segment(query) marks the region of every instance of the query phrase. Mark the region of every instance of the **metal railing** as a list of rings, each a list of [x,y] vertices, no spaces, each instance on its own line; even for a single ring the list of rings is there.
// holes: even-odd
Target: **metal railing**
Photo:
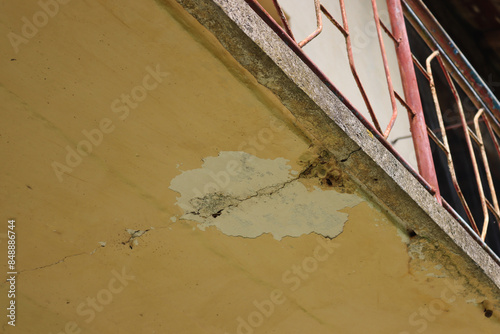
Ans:
[[[398,37],[383,23],[379,16],[376,1],[370,0],[386,77],[387,85],[392,107],[392,115],[387,125],[383,131],[358,74],[353,55],[351,38],[344,0],[339,0],[340,11],[342,15],[342,25],[335,19],[320,0],[314,0],[315,13],[317,24],[316,29],[302,41],[296,41],[289,25],[288,21],[278,0],[272,0],[281,20],[287,35],[301,49],[320,34],[323,30],[322,14],[341,32],[345,40],[347,55],[351,72],[365,104],[371,119],[371,123],[364,118],[341,93],[336,92],[352,111],[384,146],[417,178],[423,186],[441,202],[429,141],[426,131],[425,122],[419,96],[414,94],[417,90],[415,75],[409,77],[406,85],[403,85],[405,100],[394,90],[386,55],[385,46],[382,35],[382,30],[389,36],[394,43],[399,58],[407,58],[399,62],[402,74],[410,74],[413,70],[412,66],[410,70],[401,65],[411,63],[410,58],[409,45],[405,29],[398,30]],[[410,116],[410,124],[419,171],[417,173],[392,146],[387,140],[397,116],[396,99],[407,109]],[[247,0],[251,6],[256,0]],[[404,20],[401,10],[399,20]]]
[[[499,158],[500,152],[497,136],[500,132],[499,120],[500,108],[498,101],[432,15],[421,1],[411,0],[403,0],[405,14],[409,21],[430,49],[432,53],[427,57],[425,69],[414,56],[413,61],[418,69],[423,73],[429,84],[439,125],[440,140],[435,132],[428,127],[428,135],[446,155],[448,167],[454,187],[469,221],[473,229],[484,242],[490,220],[490,211],[500,227],[500,211],[494,182],[491,173],[490,163],[486,152],[482,132],[479,123],[480,118],[487,129],[487,135],[493,143]],[[467,149],[472,163],[474,178],[476,184],[483,215],[483,222],[481,232],[478,227],[469,205],[460,187],[455,170],[455,162],[453,158],[447,136],[447,129],[444,124],[438,94],[434,80],[431,63],[435,58],[438,62],[455,102],[460,121],[459,126],[463,131]],[[472,121],[467,121],[463,106],[462,100],[455,85],[455,80],[464,91],[467,97],[477,108]],[[482,163],[481,169],[476,156],[475,150],[474,143],[480,152]],[[490,200],[486,197],[485,183],[481,174],[485,177]],[[469,127],[469,123],[474,123],[474,130]]]
[[[377,32],[380,47],[383,61],[392,108],[392,116],[384,131],[382,129],[363,85],[358,74],[353,56],[352,45],[348,22],[344,0],[339,0],[342,17],[342,25],[338,22],[321,2],[320,0],[313,0],[314,2],[317,24],[317,28],[311,34],[301,41],[296,42],[301,49],[319,35],[323,29],[322,14],[341,32],[345,39],[347,54],[351,71],[358,87],[376,130],[387,139],[394,125],[398,112],[397,113],[396,98],[411,112],[412,111],[403,99],[398,95],[393,86],[381,31],[383,29],[397,44],[397,42],[383,22],[380,20],[375,0],[371,0]],[[282,8],[277,0],[272,0],[280,16],[283,25],[289,36],[295,41],[294,37]]]
[[[500,147],[498,140],[500,133],[500,104],[444,31],[420,0],[387,0],[392,30],[383,23],[379,16],[376,0],[371,0],[371,5],[392,108],[392,114],[388,124],[382,127],[358,74],[353,54],[350,30],[344,0],[339,0],[342,23],[338,22],[320,0],[313,0],[316,19],[316,28],[304,40],[296,41],[284,12],[278,0],[272,0],[281,20],[282,29],[275,24],[269,24],[305,62],[314,70],[315,66],[308,58],[303,56],[301,49],[323,32],[323,16],[342,34],[345,41],[347,56],[351,72],[370,116],[371,123],[360,114],[352,105],[330,82],[319,70],[315,71],[345,103],[351,110],[385,147],[389,149],[394,155],[455,218],[467,229],[463,218],[467,218],[475,233],[474,238],[480,238],[483,247],[490,220],[490,212],[500,227],[500,210],[487,152],[485,151],[484,138],[479,121],[483,123],[488,132],[484,134],[493,143],[497,153],[500,158]],[[459,180],[455,171],[455,164],[446,133],[448,129],[444,123],[439,101],[439,93],[435,87],[431,64],[432,60],[437,60],[445,76],[450,90],[453,95],[460,119],[460,123],[472,165],[483,217],[481,231],[459,184]],[[408,112],[419,172],[418,174],[395,150],[387,140],[398,114],[396,100],[400,103]],[[444,152],[454,188],[466,213],[466,217],[460,217],[452,206],[441,198],[429,138]],[[415,68],[419,69],[427,80],[432,93],[436,115],[439,121],[439,129],[432,131],[426,124],[415,72]],[[393,41],[399,64],[404,93],[404,99],[394,89],[386,54],[382,31]],[[405,24],[405,18],[409,21],[431,50],[425,69],[411,52]],[[478,107],[473,120],[468,121],[464,112],[460,95],[455,86],[456,81],[468,98]],[[257,11],[264,11],[255,0],[245,0]],[[481,153],[481,167],[476,157],[475,149]],[[275,22],[269,17],[263,18],[269,22]],[[469,124],[474,124],[474,129],[469,128]]]

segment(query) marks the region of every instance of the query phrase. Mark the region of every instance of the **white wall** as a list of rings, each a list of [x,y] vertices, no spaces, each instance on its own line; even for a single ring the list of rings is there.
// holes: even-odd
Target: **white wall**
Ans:
[[[352,44],[353,55],[358,74],[381,126],[384,131],[392,114],[392,108],[381,54],[370,0],[346,0],[345,4]],[[313,61],[327,76],[339,90],[367,119],[371,120],[368,111],[350,70],[344,36],[326,17],[322,15],[324,27],[322,33],[303,48],[306,53]],[[280,3],[290,19],[291,29],[297,41],[301,41],[316,29],[316,20],[313,0],[281,0]],[[397,60],[392,40],[383,32],[385,46],[394,88],[400,95],[404,97]],[[398,101],[398,117],[389,138],[389,142],[401,137],[410,135],[407,111]],[[396,141],[394,146],[401,155],[417,170],[417,165],[411,137]],[[338,22],[342,24],[339,0],[322,0],[323,4]],[[385,0],[378,0],[377,4],[379,15],[386,26],[390,28],[390,20]]]

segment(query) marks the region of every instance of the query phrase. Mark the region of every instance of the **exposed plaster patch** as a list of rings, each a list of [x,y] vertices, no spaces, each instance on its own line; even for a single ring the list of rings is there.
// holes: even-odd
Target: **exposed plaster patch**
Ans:
[[[105,247],[107,243],[103,241],[99,241],[98,243],[100,247]],[[96,248],[89,254],[92,255],[96,253],[98,248]]]
[[[208,197],[230,198],[243,199],[255,195],[258,191],[270,186],[281,184],[294,178],[289,173],[291,167],[286,164],[287,159],[279,158],[274,160],[260,159],[254,156],[244,152],[220,152],[218,157],[208,157],[203,160],[202,168],[185,171],[171,181],[170,188],[182,195],[177,198],[177,204],[186,212],[191,212],[196,210],[200,205],[199,201],[203,198]]]
[[[128,244],[131,249],[133,249],[133,247],[138,245],[138,240],[136,239],[143,235],[151,229],[153,229],[153,227],[150,227],[152,228],[146,230],[142,230],[126,229],[126,230],[130,235],[130,237],[128,241],[121,243],[124,244]]]
[[[399,226],[395,226],[397,227],[397,233],[399,237],[400,237],[402,242],[408,245],[409,243],[410,245],[410,238],[407,232],[403,231]]]
[[[256,237],[265,233],[271,233],[275,239],[279,240],[286,236],[296,237],[313,232],[332,238],[337,236],[342,232],[344,224],[348,218],[348,214],[336,211],[347,207],[351,207],[360,203],[361,199],[355,195],[339,193],[333,190],[322,190],[318,188],[311,192],[298,180],[294,180],[275,192],[265,195],[251,198],[235,206],[231,206],[218,217],[208,217],[200,227],[215,226],[225,234],[235,236]]]
[[[214,226],[226,235],[255,238],[265,233],[271,233],[277,241],[286,236],[296,237],[313,232],[332,238],[340,234],[349,215],[338,210],[358,204],[363,200],[356,195],[316,187],[310,192],[300,180],[303,173],[291,173],[287,160],[280,158],[272,160],[258,158],[244,152],[221,152],[218,157],[205,158],[201,168],[183,172],[171,181],[170,189],[179,192],[181,196],[177,198],[177,203],[185,212],[179,219],[191,220],[199,223],[199,228],[203,230],[207,227]]]
[[[425,259],[425,255],[423,251],[423,244],[421,243],[410,243],[408,248],[408,252],[409,254],[412,259],[418,259],[423,260]]]
[[[445,278],[449,276],[443,274],[427,273],[426,276],[428,277],[441,278]]]

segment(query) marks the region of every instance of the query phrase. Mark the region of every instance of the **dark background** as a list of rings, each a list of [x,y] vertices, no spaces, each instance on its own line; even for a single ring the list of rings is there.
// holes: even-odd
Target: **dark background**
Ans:
[[[497,98],[500,96],[500,0],[424,0],[426,5]],[[459,184],[477,225],[481,231],[484,217],[473,169],[462,127],[454,127],[460,124],[456,103],[443,73],[438,63],[434,60],[432,68],[439,99],[439,104],[447,131],[447,135]],[[446,156],[431,140],[431,146],[441,193],[444,199],[470,224],[453,184],[449,170]],[[442,139],[439,128],[435,107],[427,79],[417,70],[416,71],[426,122],[437,136]],[[497,192],[500,191],[500,160],[491,139],[484,135],[488,130],[482,124],[482,130],[491,170]],[[425,60],[432,52],[407,23],[412,51],[421,64],[425,66]],[[496,254],[500,256],[500,229],[494,217],[490,213],[490,221],[485,241]],[[456,84],[459,91],[467,121],[471,121],[477,110]],[[492,202],[479,150],[475,149],[485,195]]]

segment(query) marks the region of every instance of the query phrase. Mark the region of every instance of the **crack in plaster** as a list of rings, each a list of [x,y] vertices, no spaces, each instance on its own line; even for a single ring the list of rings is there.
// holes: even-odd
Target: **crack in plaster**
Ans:
[[[345,193],[348,189],[344,187],[341,171],[334,166],[327,156],[308,154],[302,160],[304,168],[296,177],[285,159],[261,159],[244,152],[220,152],[219,156],[206,158],[201,168],[183,172],[171,181],[170,189],[178,192],[181,196],[177,198],[177,205],[185,211],[179,219],[196,221],[201,231],[212,225],[226,235],[253,238],[269,232],[277,241],[286,236],[296,237],[314,232],[329,238],[333,238],[340,234],[348,217],[347,213],[338,211],[359,204],[363,199],[351,193]],[[313,179],[324,185],[328,185],[327,189],[314,186],[312,190],[308,190],[302,180]]]
[[[85,252],[81,253],[66,256],[60,260],[51,264],[46,265],[35,268],[19,271],[19,273],[27,272],[32,271],[38,270],[50,267],[64,262],[67,258],[83,255],[88,254]]]
[[[242,203],[253,198],[264,196],[270,196],[277,193],[291,183],[298,180],[302,177],[302,173],[296,177],[281,184],[277,184],[265,187],[256,191],[254,194],[245,198],[235,198],[225,197],[229,200],[234,200],[237,202],[234,204],[230,204],[216,212],[209,213],[208,215],[203,214],[198,211],[193,211],[185,214],[192,214],[204,218],[208,218],[211,216],[215,218],[221,215],[225,211],[231,208],[236,208]],[[194,198],[194,200],[203,200],[203,198]]]
[[[361,150],[361,147],[359,147],[359,148],[349,153],[347,157],[341,160],[340,161],[344,163],[345,162],[351,157],[351,155]]]
[[[128,244],[131,250],[133,247],[138,245],[138,241],[137,239],[152,229],[155,229],[152,227],[149,229],[144,230],[126,229],[126,231],[130,234],[130,238],[125,242],[122,242],[123,245]]]

